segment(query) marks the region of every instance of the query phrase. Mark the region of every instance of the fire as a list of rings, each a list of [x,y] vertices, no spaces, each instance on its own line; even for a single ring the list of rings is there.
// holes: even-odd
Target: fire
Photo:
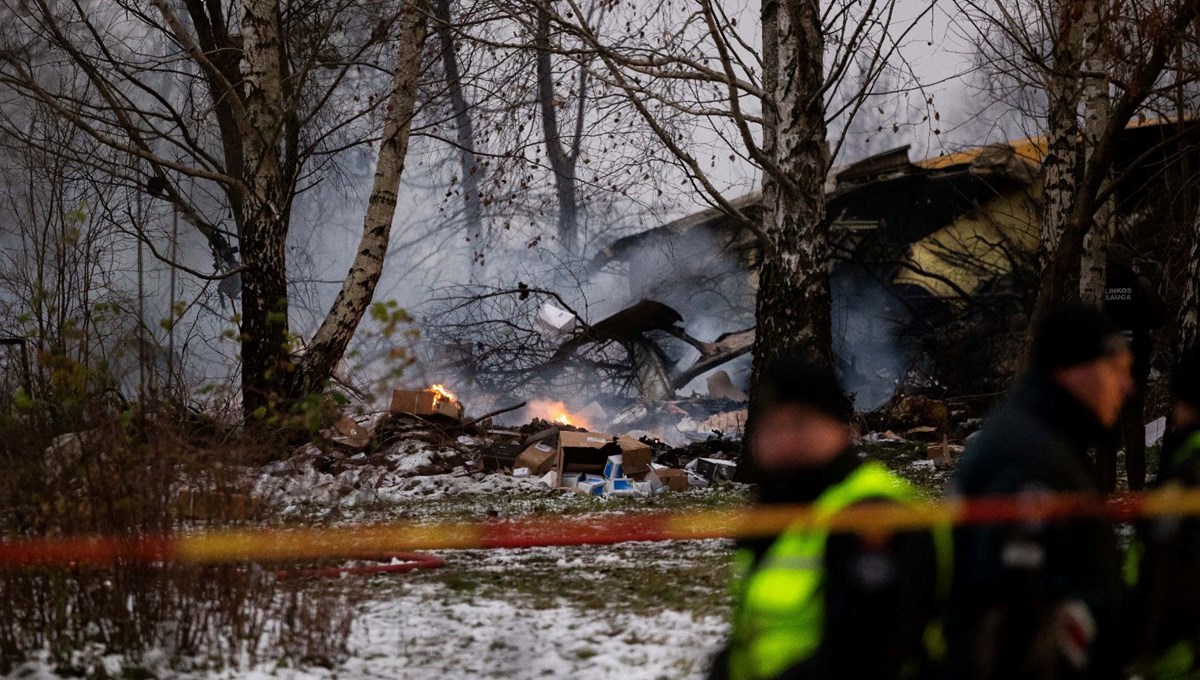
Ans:
[[[589,429],[588,423],[581,417],[572,413],[563,402],[547,400],[535,400],[529,403],[528,412],[531,417],[540,418],[544,420],[562,425],[569,425]]]
[[[452,402],[456,400],[456,396],[447,389],[444,385],[439,384],[435,384],[430,387],[430,391],[435,392],[435,402],[445,399]]]

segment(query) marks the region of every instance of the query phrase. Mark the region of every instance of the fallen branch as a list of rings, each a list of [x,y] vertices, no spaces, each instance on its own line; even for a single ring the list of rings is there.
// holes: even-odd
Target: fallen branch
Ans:
[[[522,402],[513,406],[502,408],[485,414],[481,416],[454,426],[452,427],[461,428],[465,428],[476,424],[484,420],[506,413],[517,410],[526,406],[528,402]]]

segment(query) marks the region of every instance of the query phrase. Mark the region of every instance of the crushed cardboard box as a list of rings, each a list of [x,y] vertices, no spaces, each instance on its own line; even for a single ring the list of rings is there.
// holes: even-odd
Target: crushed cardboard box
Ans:
[[[557,448],[545,442],[537,442],[527,448],[518,455],[513,464],[514,470],[521,467],[528,468],[533,476],[541,477],[554,470],[557,458]]]
[[[665,468],[654,470],[647,475],[646,480],[657,491],[659,487],[672,491],[681,492],[686,491],[690,488],[690,484],[687,471],[678,469]]]
[[[334,425],[331,431],[327,431],[326,438],[333,442],[344,445],[353,449],[364,449],[370,442],[374,435],[369,428],[361,424],[349,415],[343,415]]]

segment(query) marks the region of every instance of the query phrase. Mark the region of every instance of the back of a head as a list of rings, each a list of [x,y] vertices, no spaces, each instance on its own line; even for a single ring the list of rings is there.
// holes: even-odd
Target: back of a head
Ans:
[[[1035,330],[1031,355],[1031,369],[1049,372],[1089,362],[1127,349],[1127,343],[1120,327],[1107,314],[1092,306],[1076,303],[1056,309],[1046,314],[1038,323]]]
[[[764,409],[777,405],[794,404],[808,406],[824,412],[842,422],[849,422],[853,413],[852,402],[845,394],[836,376],[830,367],[797,355],[788,355],[772,361],[758,381],[754,394],[758,407]]]

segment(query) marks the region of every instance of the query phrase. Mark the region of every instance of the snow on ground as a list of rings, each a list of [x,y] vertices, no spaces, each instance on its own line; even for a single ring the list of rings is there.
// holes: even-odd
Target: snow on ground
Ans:
[[[357,626],[351,642],[353,657],[338,671],[305,671],[278,677],[399,678],[407,679],[572,677],[583,680],[591,678],[676,678],[703,677],[709,657],[726,634],[723,615],[699,615],[668,609],[649,614],[609,609],[582,609],[564,595],[555,606],[534,607],[496,598],[447,599],[443,585],[424,583],[397,588],[394,597],[374,601]]]

